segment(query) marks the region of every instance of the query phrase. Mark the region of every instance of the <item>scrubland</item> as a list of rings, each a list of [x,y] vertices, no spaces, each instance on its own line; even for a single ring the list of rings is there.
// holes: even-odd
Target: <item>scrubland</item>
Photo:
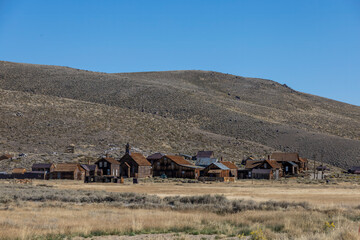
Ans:
[[[223,183],[206,184],[202,183],[172,182],[159,183],[153,182],[144,182],[136,185],[128,184],[86,184],[74,181],[35,181],[30,185],[21,185],[6,181],[0,181],[0,235],[2,239],[36,239],[93,238],[97,236],[121,235],[129,236],[145,234],[156,239],[161,236],[177,239],[189,239],[193,236],[202,236],[198,239],[207,239],[208,237],[242,239],[345,239],[358,239],[358,232],[360,221],[360,185],[356,183],[346,183],[335,185],[314,184],[310,185],[295,182],[277,183],[265,181],[256,181],[250,186],[251,182]],[[297,191],[304,197],[297,200],[289,197]],[[316,191],[321,195],[315,196]]]

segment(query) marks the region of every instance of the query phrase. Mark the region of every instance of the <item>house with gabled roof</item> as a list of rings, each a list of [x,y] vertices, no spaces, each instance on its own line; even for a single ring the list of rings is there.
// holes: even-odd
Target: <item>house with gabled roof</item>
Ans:
[[[307,159],[301,158],[300,158],[298,153],[290,153],[276,152],[272,154],[271,153],[270,159],[273,160],[277,161],[278,163],[282,164],[282,168],[285,175],[293,175],[303,171],[308,169],[308,163]]]
[[[188,178],[197,179],[200,175],[200,170],[204,169],[203,168],[203,167],[193,165],[193,164],[186,160],[181,156],[173,155],[166,155],[161,158],[161,159],[154,161],[153,168],[153,176],[165,176],[169,178]]]
[[[220,163],[224,165],[230,169],[230,171],[229,176],[231,177],[235,177],[237,180],[238,172],[238,168],[233,162],[227,161],[220,161]]]
[[[140,178],[151,177],[152,175],[151,171],[152,167],[150,162],[140,153],[136,153],[130,152],[129,153],[125,153],[125,155],[119,160],[120,164],[120,176],[129,178],[131,177],[136,178]]]
[[[206,167],[203,172],[205,177],[218,178],[230,177],[230,168],[219,162],[215,162]]]
[[[107,155],[101,157],[94,163],[96,164],[101,176],[107,176],[118,177],[120,173],[120,163],[114,158]]]

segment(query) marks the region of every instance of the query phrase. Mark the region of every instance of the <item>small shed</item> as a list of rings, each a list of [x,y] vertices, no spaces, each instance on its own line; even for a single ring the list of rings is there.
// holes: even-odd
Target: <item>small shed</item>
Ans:
[[[125,177],[143,178],[152,176],[151,175],[151,168],[152,170],[151,163],[140,153],[127,153],[119,160],[120,164],[120,176]]]

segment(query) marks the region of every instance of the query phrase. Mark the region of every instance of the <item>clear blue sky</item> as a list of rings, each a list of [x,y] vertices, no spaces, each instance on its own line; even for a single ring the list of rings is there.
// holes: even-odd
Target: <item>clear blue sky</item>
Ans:
[[[94,1],[48,1],[35,1],[0,0],[0,60],[41,64],[58,65],[103,72],[130,72],[193,69],[210,70],[250,77],[260,77],[284,83],[297,90],[354,104],[360,106],[360,0],[300,0],[263,0],[233,1],[229,0],[217,1],[206,0],[173,1],[137,0],[120,1],[102,0]]]

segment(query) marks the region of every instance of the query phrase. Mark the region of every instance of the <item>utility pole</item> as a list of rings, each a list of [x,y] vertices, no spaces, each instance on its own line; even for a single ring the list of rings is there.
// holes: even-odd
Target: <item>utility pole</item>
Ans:
[[[314,167],[314,174],[313,172],[314,176],[313,174],[315,180],[316,176],[315,178],[316,174],[316,164],[315,160],[316,158],[316,154],[313,155]]]
[[[322,170],[321,175],[321,179],[324,179],[324,172],[323,157],[323,150],[321,150],[321,172]]]

